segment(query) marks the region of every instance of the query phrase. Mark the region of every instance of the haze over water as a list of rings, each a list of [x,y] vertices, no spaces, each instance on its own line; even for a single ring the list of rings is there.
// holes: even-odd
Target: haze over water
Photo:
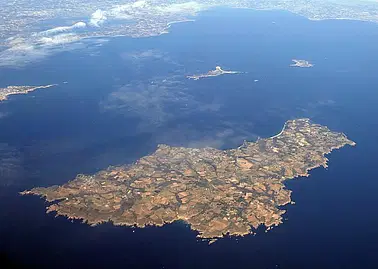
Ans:
[[[14,152],[20,168],[14,176],[6,175],[0,190],[0,251],[21,264],[36,265],[40,268],[102,268],[106,267],[133,268],[376,268],[374,257],[378,238],[376,209],[378,184],[375,178],[375,161],[378,148],[377,95],[378,29],[377,24],[348,21],[310,21],[286,12],[259,12],[244,10],[217,9],[203,14],[194,22],[172,25],[170,34],[144,39],[115,38],[106,43],[85,44],[82,49],[65,52],[21,69],[3,69],[0,73],[0,87],[10,85],[38,85],[58,83],[58,87],[13,97],[0,105],[0,112],[5,115],[0,120],[0,143],[4,143],[4,152]],[[252,140],[277,134],[287,119],[307,117],[336,131],[345,132],[358,146],[347,147],[329,154],[329,169],[313,169],[309,178],[289,181],[286,186],[292,190],[295,204],[287,206],[286,222],[265,234],[262,229],[256,236],[222,239],[211,245],[197,240],[185,223],[177,223],[160,228],[133,229],[106,224],[93,227],[44,214],[44,201],[35,197],[20,197],[17,192],[33,187],[63,184],[80,173],[94,173],[111,165],[129,163],[153,151],[158,143],[188,146],[211,146],[226,148],[238,146],[244,139]],[[208,72],[218,65],[227,70],[235,70],[247,73],[192,81],[186,79],[186,75]],[[304,59],[316,64],[312,69],[290,68],[291,59]]]

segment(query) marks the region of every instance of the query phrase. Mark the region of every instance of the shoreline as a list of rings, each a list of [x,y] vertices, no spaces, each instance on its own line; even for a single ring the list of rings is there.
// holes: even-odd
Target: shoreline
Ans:
[[[27,94],[36,90],[40,89],[44,89],[54,87],[59,85],[57,84],[48,84],[50,85],[38,86],[8,86],[5,88],[0,88],[0,98],[0,102],[5,101],[9,99],[8,97],[10,96],[22,94]],[[3,89],[4,90],[10,90],[10,92],[8,93],[2,94]],[[14,88],[13,92],[12,89],[12,88]]]

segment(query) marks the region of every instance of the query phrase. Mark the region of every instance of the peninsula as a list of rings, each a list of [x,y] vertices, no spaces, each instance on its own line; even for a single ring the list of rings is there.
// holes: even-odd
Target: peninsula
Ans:
[[[327,167],[327,159],[325,155],[346,145],[356,145],[343,134],[330,131],[327,127],[313,123],[308,119],[288,120],[280,133],[272,137],[251,142],[244,142],[238,149],[220,150],[213,148],[203,148],[199,149],[159,145],[155,152],[138,160],[134,164],[108,168],[93,175],[79,175],[73,180],[61,186],[42,187],[22,192],[23,195],[36,195],[44,197],[48,202],[47,211],[73,219],[80,219],[91,225],[110,221],[115,225],[142,227],[150,225],[159,226],[179,220],[185,221],[194,230],[198,232],[198,237],[213,241],[226,235],[235,236],[242,236],[254,233],[255,229],[263,224],[268,230],[282,223],[282,215],[286,212],[281,206],[291,203],[291,191],[285,188],[284,181],[295,177],[308,176],[308,171],[319,166]]]
[[[289,66],[294,67],[309,68],[314,66],[314,65],[310,63],[311,62],[304,60],[300,60],[294,59],[291,61],[295,62]]]
[[[56,86],[56,84],[50,84],[52,85],[38,86],[9,86],[5,88],[0,88],[0,102],[6,100],[7,100],[9,95],[24,94],[26,94],[35,90],[40,89],[50,88],[51,87]]]
[[[223,70],[220,66],[216,66],[216,68],[215,70],[211,70],[208,72],[204,74],[195,75],[187,76],[187,78],[195,80],[198,80],[202,78],[210,77],[214,77],[227,74],[237,74],[242,72],[234,71],[229,71]]]

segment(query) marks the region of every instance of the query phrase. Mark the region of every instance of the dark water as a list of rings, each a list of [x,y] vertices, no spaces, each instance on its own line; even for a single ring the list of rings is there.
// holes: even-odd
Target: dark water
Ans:
[[[174,25],[169,35],[143,39],[116,38],[102,45],[84,44],[82,49],[63,53],[21,69],[3,69],[0,73],[0,85],[60,83],[58,87],[13,97],[0,105],[0,111],[6,115],[0,119],[0,141],[4,152],[14,152],[17,174],[3,174],[0,190],[0,254],[12,264],[42,268],[366,268],[377,268],[378,217],[376,207],[378,201],[375,163],[378,150],[378,105],[378,80],[376,72],[378,65],[378,26],[370,23],[343,21],[312,22],[285,12],[259,12],[240,10],[215,10],[201,15],[196,22]],[[296,204],[288,206],[285,223],[269,232],[241,238],[225,238],[209,246],[195,238],[195,232],[182,222],[159,228],[133,229],[106,224],[93,227],[44,214],[45,202],[35,197],[21,197],[16,193],[28,188],[64,183],[79,173],[93,173],[110,165],[128,163],[154,150],[157,143],[165,142],[174,145],[213,145],[223,148],[239,145],[243,140],[273,135],[279,131],[286,120],[299,117],[309,117],[314,121],[346,134],[358,144],[355,148],[348,147],[332,153],[328,169],[315,169],[308,178],[287,182]],[[125,85],[132,85],[127,89],[145,92],[147,85],[160,85],[148,95],[143,95],[135,102],[117,103],[117,109],[103,109],[112,94]],[[213,69],[216,65],[248,73],[196,81],[186,80],[184,76]],[[315,65],[313,69],[288,68],[292,58],[311,60]],[[167,88],[161,87],[164,78],[175,79],[176,84]],[[151,101],[160,103],[160,108],[142,107]],[[147,120],[152,115],[160,115],[158,122]],[[144,56],[129,55],[148,51]]]

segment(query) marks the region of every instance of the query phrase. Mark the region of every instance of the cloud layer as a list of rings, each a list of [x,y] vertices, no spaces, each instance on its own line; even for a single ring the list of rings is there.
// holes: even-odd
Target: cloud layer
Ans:
[[[107,18],[105,14],[105,12],[100,9],[99,9],[92,13],[90,20],[90,23],[92,26],[99,27],[107,20]]]
[[[185,17],[197,14],[201,10],[206,9],[205,5],[192,1],[182,3],[160,4],[158,5],[151,1],[138,1],[120,5],[116,5],[101,9],[97,9],[88,17],[87,21],[79,21],[70,25],[57,26],[52,28],[32,33],[28,36],[15,36],[5,40],[6,49],[0,52],[0,66],[17,66],[24,65],[47,56],[54,52],[70,49],[65,45],[77,42],[85,38],[101,35],[103,36],[110,35],[127,34],[124,29],[129,29],[131,36],[137,35],[144,32],[139,30],[145,28],[151,30],[151,35],[162,33],[171,21],[180,20],[185,20]],[[134,25],[127,24],[128,28],[123,24],[118,22],[123,20],[136,22]],[[116,27],[110,23],[113,21],[118,21]],[[135,24],[136,29],[132,29]]]
[[[146,17],[146,14],[158,16],[166,16],[175,15],[179,14],[185,16],[194,15],[202,10],[206,9],[206,5],[193,1],[182,3],[177,3],[158,5],[151,3],[148,1],[139,1],[122,5],[118,5],[110,9],[107,13],[108,16],[118,19],[134,19],[142,16]]]
[[[37,35],[53,35],[65,32],[69,32],[76,29],[85,28],[87,27],[87,24],[85,22],[81,22],[81,21],[69,26],[63,26],[57,27],[50,29],[46,30],[36,34]]]

